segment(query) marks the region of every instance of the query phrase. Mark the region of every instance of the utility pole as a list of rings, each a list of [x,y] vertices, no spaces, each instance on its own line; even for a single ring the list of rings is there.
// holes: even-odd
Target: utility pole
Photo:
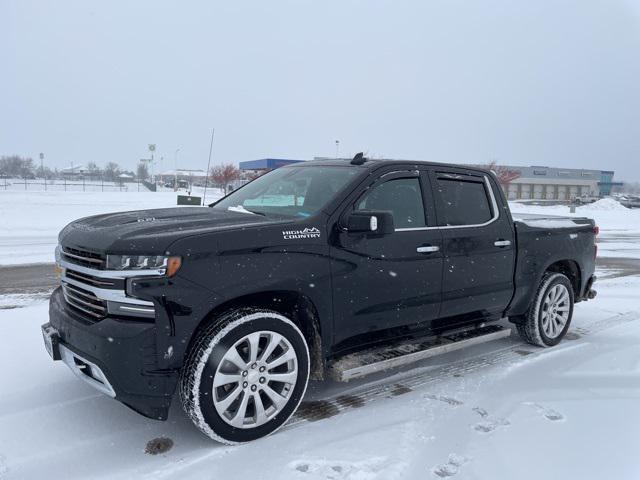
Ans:
[[[210,165],[212,153],[212,149],[213,143],[214,138],[215,128],[212,128],[210,147],[208,162],[207,169],[205,175],[205,185],[203,197],[203,201],[202,206],[206,205],[206,194],[208,185],[208,181],[210,169]]]
[[[336,150],[336,154],[335,158],[338,159],[339,157],[339,146],[340,142],[339,140],[335,140]]]

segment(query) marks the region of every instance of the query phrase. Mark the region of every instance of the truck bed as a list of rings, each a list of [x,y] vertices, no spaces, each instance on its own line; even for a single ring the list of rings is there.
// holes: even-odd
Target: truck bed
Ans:
[[[512,213],[518,249],[514,279],[515,293],[508,312],[510,316],[517,316],[525,312],[535,292],[534,286],[539,284],[542,274],[550,265],[563,261],[561,269],[576,285],[576,301],[580,301],[587,290],[587,285],[595,267],[595,221],[585,217],[576,217]]]
[[[532,228],[556,229],[575,228],[588,228],[593,226],[593,221],[586,217],[574,217],[536,214],[516,213],[511,212],[514,222],[523,224]]]

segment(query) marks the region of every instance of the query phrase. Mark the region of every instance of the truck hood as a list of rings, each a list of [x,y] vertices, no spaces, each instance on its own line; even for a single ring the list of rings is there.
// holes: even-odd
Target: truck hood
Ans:
[[[69,224],[60,232],[59,240],[64,246],[102,253],[106,252],[119,253],[144,253],[159,254],[164,252],[173,241],[189,235],[207,233],[217,230],[237,228],[245,228],[273,223],[281,223],[281,220],[276,220],[254,214],[228,211],[204,207],[178,207],[170,208],[132,211],[100,215],[82,218]]]

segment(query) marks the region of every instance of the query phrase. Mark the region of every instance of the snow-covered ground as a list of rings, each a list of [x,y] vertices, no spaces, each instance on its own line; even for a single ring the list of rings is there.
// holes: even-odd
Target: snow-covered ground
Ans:
[[[65,365],[52,363],[42,345],[39,327],[47,318],[46,303],[0,312],[0,338],[5,339],[0,355],[0,479],[166,478],[347,479],[429,479],[456,475],[457,479],[640,478],[640,415],[640,332],[639,277],[627,277],[601,282],[598,300],[578,305],[568,340],[553,349],[539,349],[521,343],[517,338],[503,340],[424,362],[409,370],[352,384],[312,384],[304,405],[325,412],[310,419],[303,414],[274,436],[240,447],[226,447],[212,442],[193,427],[175,402],[168,422],[148,420],[95,391],[72,375]],[[170,439],[174,448],[156,456],[145,453],[149,441],[161,444]]]
[[[47,320],[47,304],[39,299],[19,309],[0,310],[0,443],[0,479],[168,478],[193,479],[211,478],[292,479],[489,479],[601,478],[640,479],[640,408],[640,275],[634,273],[624,276],[610,276],[596,284],[597,300],[577,304],[568,338],[553,349],[539,349],[523,343],[516,336],[427,360],[405,369],[346,384],[312,383],[299,414],[274,436],[243,446],[227,447],[212,442],[191,425],[175,400],[167,423],[148,420],[95,391],[72,375],[64,365],[51,362],[41,342],[40,325]],[[576,216],[594,216],[602,229],[601,255],[618,252],[627,260],[640,260],[640,211],[622,210],[607,202],[579,208]],[[515,205],[514,210],[532,213],[568,215],[568,207],[526,207]],[[85,214],[80,201],[69,209],[69,219],[94,212],[89,205]],[[154,456],[144,451],[163,447],[166,451]],[[49,220],[42,215],[34,216],[46,224]],[[114,200],[108,208],[119,209],[119,205]],[[22,225],[18,214],[11,219]],[[141,198],[137,208],[147,207]],[[53,218],[47,228],[55,229]]]
[[[78,218],[103,213],[141,209],[172,207],[177,205],[177,195],[174,191],[152,192],[99,192],[29,191],[0,191],[0,265],[12,265],[36,263],[50,263],[54,261],[53,252],[57,243],[57,235],[66,224]],[[221,190],[209,188],[207,192],[207,202],[213,201],[221,196]],[[196,188],[191,194],[202,196],[202,189]],[[178,192],[183,195],[187,192]]]

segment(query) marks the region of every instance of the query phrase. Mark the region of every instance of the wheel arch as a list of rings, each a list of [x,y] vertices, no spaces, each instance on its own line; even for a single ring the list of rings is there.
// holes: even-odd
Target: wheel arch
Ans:
[[[574,298],[580,298],[582,281],[582,273],[579,264],[573,260],[566,259],[557,261],[548,266],[543,273],[543,275],[548,272],[561,273],[568,277],[572,285],[574,293]]]
[[[325,360],[323,352],[322,331],[318,310],[312,300],[307,296],[299,292],[288,290],[270,290],[246,294],[226,301],[218,305],[208,312],[192,333],[185,355],[186,359],[200,333],[227,312],[242,308],[254,308],[271,310],[281,314],[290,319],[302,332],[309,348],[310,366],[310,379],[319,380],[324,379],[325,365]]]
[[[512,323],[518,324],[523,322],[524,316],[534,300],[536,292],[545,275],[550,272],[555,273],[560,273],[566,276],[570,281],[574,295],[574,301],[578,302],[581,296],[582,280],[582,272],[578,262],[571,259],[555,259],[547,264],[544,268],[540,268],[532,278],[531,283],[527,282],[525,288],[519,287],[526,292],[518,297],[517,306],[510,305],[505,314]]]

